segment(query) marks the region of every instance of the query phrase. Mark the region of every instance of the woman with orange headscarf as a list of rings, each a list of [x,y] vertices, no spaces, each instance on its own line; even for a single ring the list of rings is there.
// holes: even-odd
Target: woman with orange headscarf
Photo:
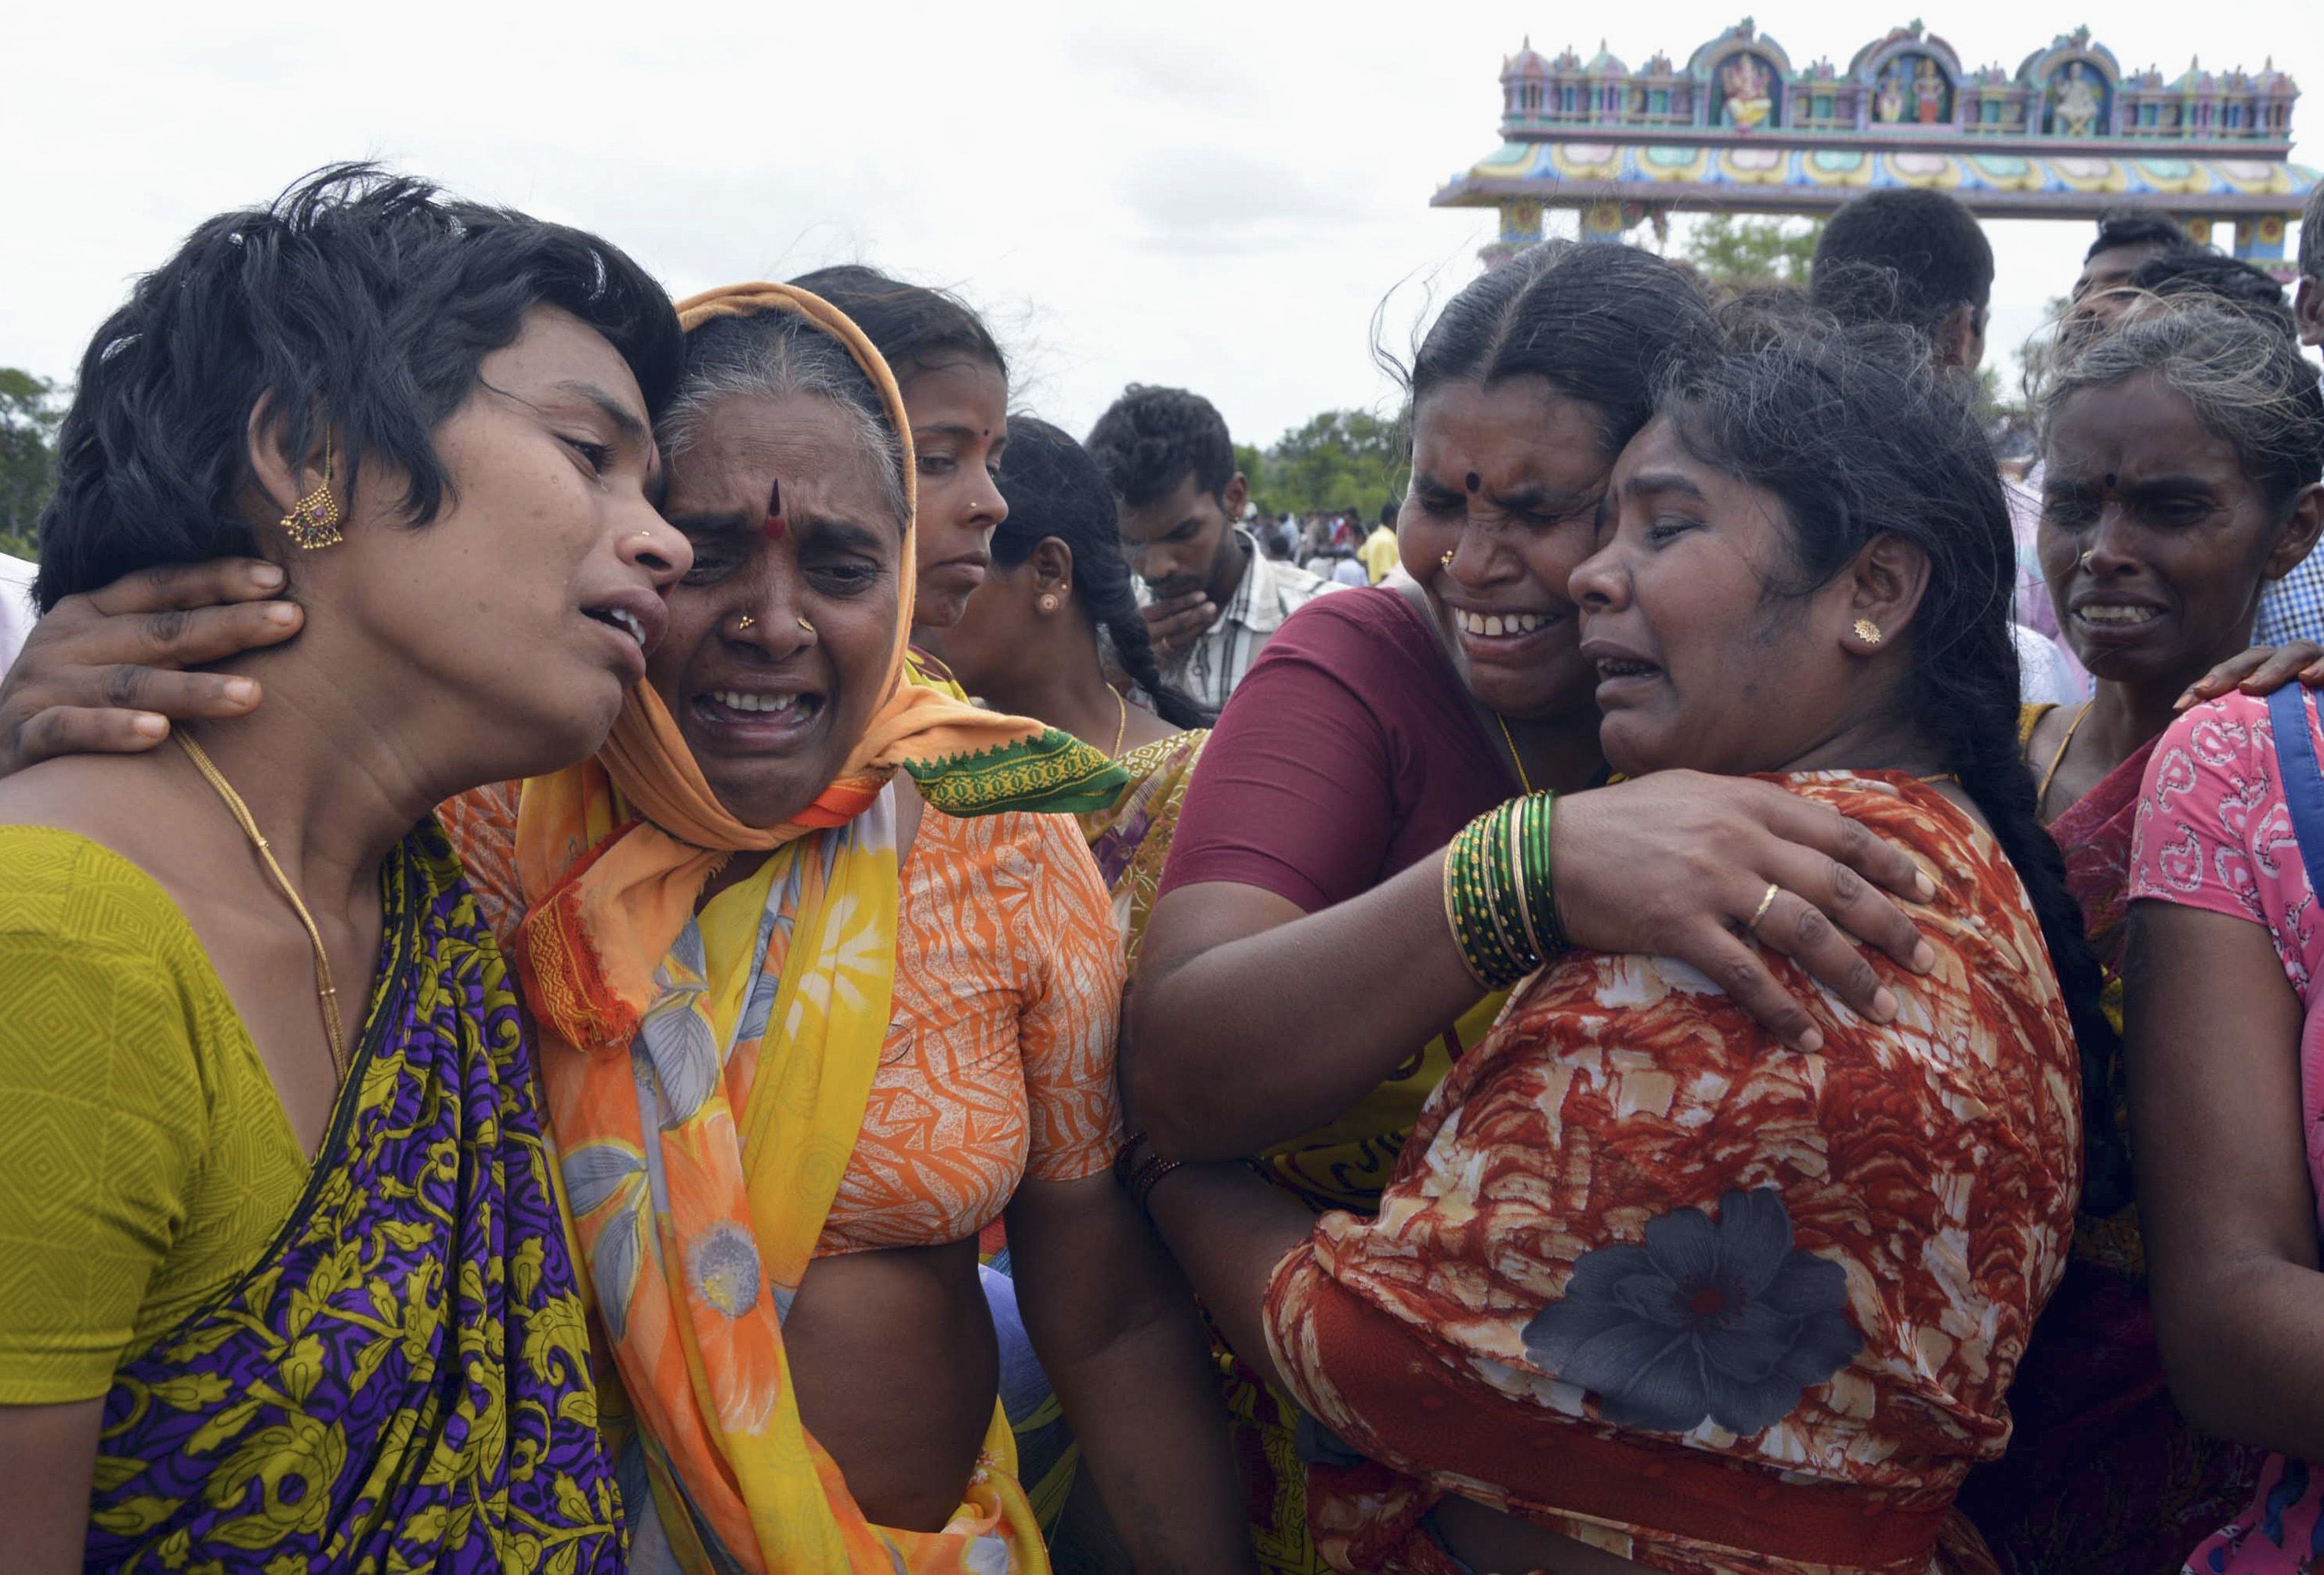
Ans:
[[[913,591],[910,438],[887,367],[846,318],[803,290],[748,285],[682,303],[688,364],[660,436],[671,463],[667,512],[696,545],[696,566],[669,600],[670,627],[596,761],[455,806],[447,817],[472,875],[513,942],[537,1022],[563,1182],[618,1392],[610,1395],[637,1569],[661,1570],[1042,1570],[1047,1564],[994,1402],[996,1353],[976,1271],[976,1234],[1006,1210],[1028,1322],[1115,1520],[1141,1562],[1233,1570],[1248,1557],[1200,1332],[1108,1169],[1120,1141],[1112,1055],[1122,962],[1108,899],[1073,822],[1056,814],[1112,800],[1119,775],[1100,753],[1040,724],[964,707],[905,674]]]

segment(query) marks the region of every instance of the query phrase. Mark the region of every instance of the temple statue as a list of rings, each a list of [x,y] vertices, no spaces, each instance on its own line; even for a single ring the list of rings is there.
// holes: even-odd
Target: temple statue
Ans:
[[[1769,74],[1752,54],[1744,51],[1732,57],[1720,74],[1726,95],[1726,115],[1729,126],[1737,130],[1750,130],[1767,123],[1772,107]]]
[[[1936,124],[1942,116],[1945,85],[1932,60],[1922,57],[1914,79],[1915,114],[1918,123],[1924,125]]]
[[[2058,91],[2055,107],[2054,130],[2060,134],[2078,137],[2094,135],[2102,106],[2099,94],[2080,60],[2070,62]]]
[[[1881,74],[1875,103],[1875,117],[1881,124],[1898,124],[1904,120],[1906,104],[1903,78],[1903,63],[1899,60],[1891,62]]]
[[[1947,191],[1980,216],[2081,222],[2124,204],[2153,208],[2199,230],[2232,226],[2236,255],[2288,279],[2285,242],[2319,172],[2292,161],[2298,85],[2271,61],[2256,72],[2130,70],[2085,27],[2056,34],[2009,66],[1965,63],[1949,41],[1914,22],[1866,40],[1841,66],[1828,58],[1799,60],[1748,17],[1696,45],[1682,62],[1658,51],[1634,72],[1601,47],[1593,59],[1568,47],[1551,57],[1525,45],[1501,60],[1499,141],[1491,153],[1439,189],[1435,206],[1500,209],[1501,226],[1482,254],[1496,262],[1543,239],[1545,209],[1578,214],[1583,236],[1609,241],[1683,213],[1824,216],[1868,190],[1915,187]]]

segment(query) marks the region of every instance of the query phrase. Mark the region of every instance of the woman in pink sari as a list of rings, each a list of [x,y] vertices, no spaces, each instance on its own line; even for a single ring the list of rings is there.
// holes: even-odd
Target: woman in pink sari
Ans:
[[[2261,694],[2318,659],[2312,645],[2246,655],[2261,593],[2306,557],[2324,519],[2316,491],[2271,480],[2270,445],[2280,440],[2301,379],[2312,399],[2316,380],[2287,337],[2238,317],[2198,306],[2134,320],[2064,367],[2043,400],[2045,471],[2039,556],[2066,641],[2097,680],[2093,699],[2079,706],[2025,708],[2020,740],[2106,980],[2102,1005],[2122,1027],[2124,918],[2131,892],[2133,835],[2151,757],[2183,705],[2233,686]],[[2117,1128],[2087,1181],[2068,1273],[2031,1346],[2010,1398],[2018,1426],[2006,1459],[1975,1477],[1963,1497],[2003,1564],[2023,1571],[2176,1571],[2189,1547],[2231,1519],[2252,1488],[2259,1455],[2191,1427],[2166,1386],[2151,1312],[2139,1213],[2129,1194],[2126,1097],[2118,1066],[2107,1098]]]

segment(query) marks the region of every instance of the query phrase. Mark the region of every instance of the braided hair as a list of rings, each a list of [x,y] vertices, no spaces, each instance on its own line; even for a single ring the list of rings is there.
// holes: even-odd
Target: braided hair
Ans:
[[[1796,583],[1772,588],[1778,594],[1805,594],[1831,581],[1877,537],[1894,534],[1920,547],[1929,564],[1927,585],[1909,630],[1911,669],[1894,703],[1914,719],[1978,808],[2026,889],[2052,958],[2081,1056],[2085,1134],[2085,1209],[2111,1213],[2132,1196],[2127,1145],[2114,1120],[2121,1065],[2117,1037],[2098,1006],[2102,977],[2057,846],[2037,817],[2034,785],[2018,746],[2019,669],[2009,623],[2015,562],[2006,506],[1991,451],[1972,410],[1934,373],[1927,337],[1906,329],[1822,327],[1711,358],[1680,373],[1658,401],[1679,443],[1699,461],[1781,499],[1791,520]]]
[[[1162,677],[1144,617],[1135,600],[1130,572],[1120,549],[1114,493],[1087,450],[1063,430],[1038,419],[1019,415],[1010,419],[1009,446],[1003,454],[997,478],[1009,511],[992,537],[991,550],[995,564],[1012,568],[1025,562],[1041,540],[1055,537],[1073,553],[1074,585],[1122,668],[1149,699],[1157,714],[1176,727],[1193,729],[1210,725],[1211,714]]]

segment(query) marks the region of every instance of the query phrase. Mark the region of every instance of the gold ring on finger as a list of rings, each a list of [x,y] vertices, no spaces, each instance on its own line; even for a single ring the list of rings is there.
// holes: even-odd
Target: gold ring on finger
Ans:
[[[1781,889],[1778,883],[1771,883],[1757,906],[1746,927],[1748,932],[1756,933],[1757,926],[1763,920],[1779,894]]]

